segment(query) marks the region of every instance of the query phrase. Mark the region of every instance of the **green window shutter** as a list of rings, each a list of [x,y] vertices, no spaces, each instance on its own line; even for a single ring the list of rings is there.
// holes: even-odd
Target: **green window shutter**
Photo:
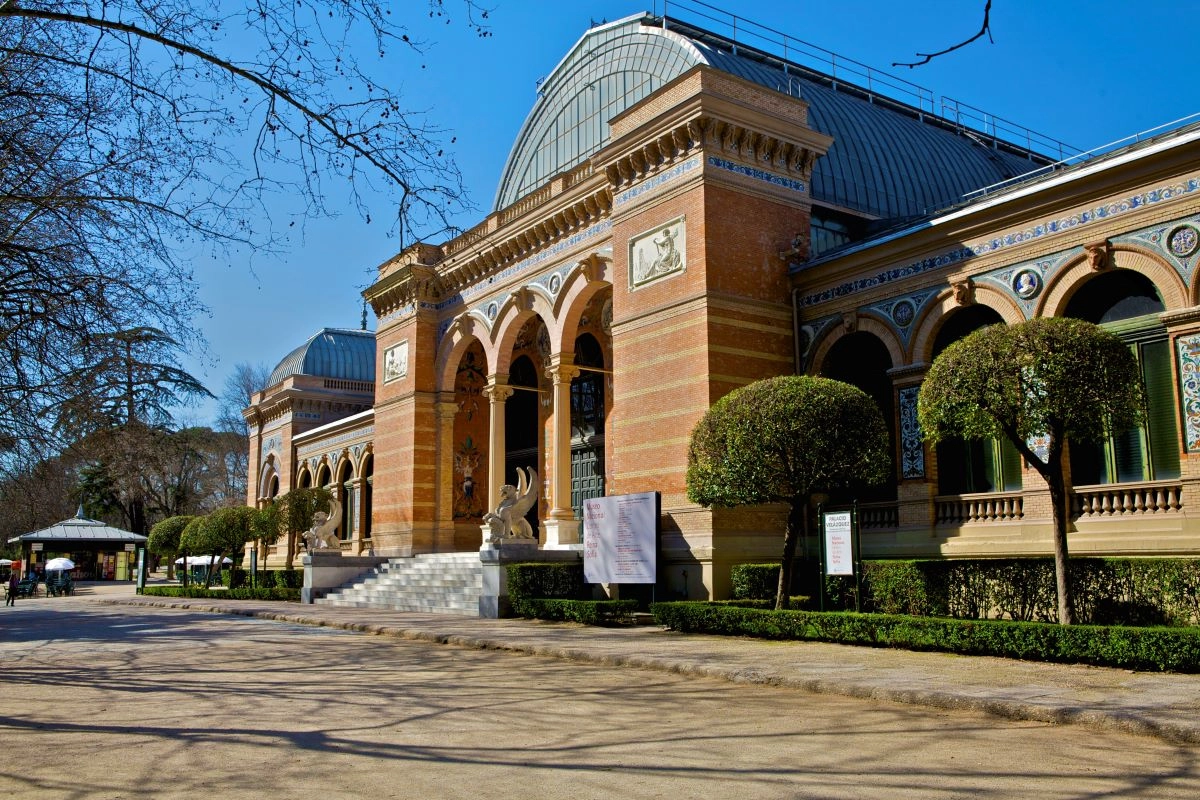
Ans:
[[[1147,435],[1152,479],[1159,480],[1174,479],[1180,477],[1180,455],[1169,342],[1164,339],[1141,344],[1141,359],[1148,400]]]
[[[1001,480],[998,485],[1002,491],[1018,491],[1022,489],[1021,458],[1014,444],[1006,437],[1002,437],[998,441],[1001,465]]]

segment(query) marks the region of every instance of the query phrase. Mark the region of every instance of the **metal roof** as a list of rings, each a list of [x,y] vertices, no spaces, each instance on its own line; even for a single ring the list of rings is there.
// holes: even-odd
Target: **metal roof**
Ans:
[[[375,337],[373,332],[360,330],[325,328],[315,334],[281,360],[272,373],[267,386],[273,386],[292,375],[305,375],[354,381],[375,382]]]
[[[82,507],[76,517],[65,520],[45,529],[24,534],[8,539],[8,543],[47,542],[111,542],[146,543],[147,537],[136,533],[109,526],[102,522],[82,517]]]
[[[832,148],[815,165],[810,187],[813,199],[886,219],[920,216],[961,200],[965,193],[1024,173],[1050,161],[1041,155],[808,68],[789,63],[785,74],[782,60],[725,41],[719,35],[673,21],[667,30],[659,17],[635,16],[589,30],[543,83],[538,98],[516,140],[497,191],[496,210],[512,204],[556,174],[577,166],[609,142],[607,121],[699,63],[807,101],[811,128],[834,137]]]

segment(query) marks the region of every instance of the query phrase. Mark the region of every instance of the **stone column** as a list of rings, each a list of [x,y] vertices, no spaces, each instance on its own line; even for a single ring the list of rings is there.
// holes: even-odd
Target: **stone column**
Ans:
[[[346,538],[354,543],[352,551],[357,552],[359,543],[361,539],[361,516],[359,512],[359,505],[361,478],[352,478],[342,484],[344,516],[349,518],[349,527]]]
[[[494,511],[500,501],[500,487],[504,484],[506,457],[505,422],[505,403],[515,390],[507,384],[507,375],[490,376],[488,383],[482,391],[489,399],[488,490],[486,511]]]
[[[546,376],[552,380],[553,414],[553,434],[550,477],[550,510],[542,526],[545,531],[545,548],[556,549],[579,543],[579,523],[574,519],[571,498],[571,381],[580,375],[580,369],[572,364],[573,355],[565,353],[552,354]]]
[[[434,548],[435,552],[448,552],[456,550],[453,500],[454,468],[454,422],[459,407],[452,399],[448,401],[440,401],[434,404],[438,427],[437,431],[435,493],[435,535]]]

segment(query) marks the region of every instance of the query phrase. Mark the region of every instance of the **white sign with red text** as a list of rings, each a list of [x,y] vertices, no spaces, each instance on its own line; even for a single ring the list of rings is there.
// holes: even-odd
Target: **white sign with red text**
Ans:
[[[657,495],[653,492],[588,499],[584,501],[584,579],[589,583],[652,584],[656,581]]]
[[[848,511],[843,512],[829,512],[823,514],[826,557],[826,575],[854,575],[853,539],[852,534],[852,514]]]

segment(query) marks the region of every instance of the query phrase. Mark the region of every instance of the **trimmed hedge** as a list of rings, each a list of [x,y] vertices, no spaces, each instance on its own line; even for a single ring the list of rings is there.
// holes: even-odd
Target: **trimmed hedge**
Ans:
[[[637,600],[594,600],[589,598],[590,590],[584,579],[582,562],[536,562],[506,564],[509,603],[511,616],[552,621],[571,621],[591,625],[630,624],[637,607]]]
[[[205,589],[201,586],[146,586],[143,591],[143,595],[168,597],[234,599],[241,600],[267,600],[300,602],[300,589],[280,587],[262,587],[253,589],[246,587],[231,589]]]
[[[803,640],[1004,657],[1028,660],[1086,664],[1127,669],[1193,673],[1200,672],[1200,628],[1149,628],[1052,624],[991,620],[970,620],[843,612],[773,611],[699,602],[652,603],[651,612],[659,624],[680,632],[747,636],[778,640]]]
[[[510,599],[529,598],[570,599],[585,599],[588,595],[587,585],[584,581],[582,562],[536,562],[534,563],[514,563],[506,565],[508,594]]]
[[[637,608],[637,600],[579,600],[532,598],[512,599],[510,594],[511,607],[514,616],[552,621],[571,621],[589,625],[603,625],[630,624],[633,620],[633,614]]]
[[[1051,558],[1001,559],[881,560],[863,562],[863,611],[924,616],[944,616],[969,619],[997,618],[1021,621],[1057,622],[1054,564]],[[1191,625],[1200,623],[1200,559],[1072,558],[1068,565],[1075,594],[1076,616],[1081,623],[1104,625]],[[778,564],[742,564],[730,570],[734,599],[772,599],[778,578]],[[828,578],[827,607],[842,610],[854,608],[853,581],[843,578]],[[817,596],[817,565],[807,561],[797,572],[799,593]]]
[[[776,563],[735,564],[731,569],[731,597],[735,600],[772,600],[776,597],[778,586],[780,565]]]

